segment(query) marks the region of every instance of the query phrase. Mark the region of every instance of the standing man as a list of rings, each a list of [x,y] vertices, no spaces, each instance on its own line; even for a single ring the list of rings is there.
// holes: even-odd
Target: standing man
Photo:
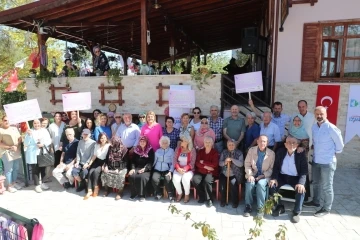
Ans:
[[[220,155],[223,149],[223,122],[224,122],[222,118],[220,117],[219,116],[219,110],[218,106],[212,105],[210,108],[210,117],[208,118],[209,126],[214,132],[215,134],[215,138],[214,147],[218,152]]]
[[[315,122],[315,118],[313,113],[309,112],[308,109],[307,101],[305,100],[299,100],[298,103],[298,108],[299,112],[303,117],[303,124],[307,133],[309,137],[309,146],[312,146],[312,127]]]
[[[281,136],[280,131],[278,125],[277,125],[270,120],[272,120],[272,116],[271,112],[264,112],[263,115],[263,121],[260,125],[260,135],[266,135],[268,138],[268,146],[266,146],[275,152],[278,146],[277,145],[281,143]]]
[[[2,125],[0,129],[0,147],[2,158],[4,165],[4,171],[6,179],[7,185],[7,192],[13,193],[22,188],[20,184],[16,183],[18,173],[21,159],[21,149],[20,145],[22,140],[19,131],[16,127],[10,126],[7,116],[2,117]]]
[[[112,136],[115,136],[116,133],[122,123],[122,118],[121,114],[117,112],[117,113],[114,114],[115,121],[111,126]]]
[[[326,109],[322,106],[315,107],[315,115],[317,123],[313,125],[312,130],[314,154],[312,169],[313,188],[314,194],[313,201],[304,204],[304,206],[311,206],[320,207],[320,210],[313,215],[317,217],[322,217],[329,214],[331,209],[334,196],[333,187],[333,179],[336,168],[336,154],[342,152],[344,145],[340,130],[334,125],[327,120],[327,114]]]
[[[139,142],[140,134],[140,130],[138,126],[136,124],[132,123],[132,115],[129,113],[125,113],[124,115],[123,113],[123,118],[124,124],[121,124],[116,133],[116,134],[121,140],[124,145],[128,150],[125,156],[123,157],[127,159],[126,160],[128,164],[128,169],[130,169],[131,159],[134,151]]]
[[[286,114],[282,113],[283,108],[281,102],[274,102],[272,106],[271,122],[272,122],[278,126],[279,127],[281,139],[284,140],[285,138],[285,126],[290,122],[291,118]],[[249,104],[254,113],[261,119],[264,120],[264,114],[266,113],[261,114],[255,107],[252,100],[250,98],[249,103]]]
[[[62,152],[60,149],[60,140],[64,130],[65,124],[62,120],[62,115],[60,112],[56,112],[54,116],[54,122],[50,124],[49,128],[48,128],[54,149],[55,153],[54,155],[55,157],[54,167],[55,167],[60,163],[60,159]]]
[[[233,141],[239,149],[240,144],[244,137],[245,131],[245,120],[239,116],[239,108],[237,105],[233,105],[230,110],[231,112],[231,116],[225,119],[223,123],[223,134],[224,138],[228,141]]]

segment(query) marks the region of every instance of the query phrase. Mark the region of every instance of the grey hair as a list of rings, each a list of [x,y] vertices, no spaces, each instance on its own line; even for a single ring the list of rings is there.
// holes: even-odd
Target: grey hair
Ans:
[[[314,111],[315,112],[317,110],[322,110],[320,111],[325,110],[326,113],[327,111],[327,109],[325,107],[321,106],[317,106]]]
[[[214,142],[213,138],[209,136],[205,136],[204,139],[204,145],[206,141],[210,141],[213,146]]]
[[[215,105],[211,105],[210,107],[211,108],[209,109],[216,108],[217,112],[219,109],[219,107]]]
[[[272,113],[269,111],[265,111],[263,114],[263,116],[268,113],[269,114],[271,119],[272,119]]]
[[[65,130],[65,134],[69,134],[70,133],[75,134],[75,132],[73,128],[68,128]]]
[[[286,140],[291,138],[296,140],[297,144],[299,145],[301,141],[293,136],[292,135],[288,135],[285,140],[286,143]]]
[[[129,116],[131,120],[132,118],[132,114],[130,113],[125,113],[124,112],[123,117],[128,116]]]
[[[192,151],[193,147],[193,144],[191,136],[183,135],[184,136],[180,137],[180,139],[185,140],[188,144],[188,150],[191,151]]]
[[[246,115],[246,117],[253,117],[251,118],[256,119],[256,114],[253,112],[248,112]]]
[[[167,144],[170,145],[170,141],[171,142],[169,137],[167,136],[162,136],[159,141],[160,146],[161,144],[161,142],[165,140],[166,142],[167,140]]]

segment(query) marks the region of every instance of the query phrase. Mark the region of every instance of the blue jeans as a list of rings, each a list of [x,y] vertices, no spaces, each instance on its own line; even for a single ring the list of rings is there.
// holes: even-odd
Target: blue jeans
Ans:
[[[9,186],[12,186],[13,184],[17,179],[20,162],[21,158],[10,161],[9,162],[7,158],[5,153],[2,158],[4,165],[4,173],[6,177],[6,181]]]
[[[264,205],[267,192],[268,182],[266,179],[262,179],[257,182],[246,182],[245,185],[245,204],[247,204],[251,206],[253,202],[253,195],[255,187],[256,184],[256,192],[257,208],[259,209],[263,207]]]
[[[313,202],[322,206],[325,210],[330,211],[331,209],[334,197],[333,185],[333,181],[334,175],[336,168],[336,162],[328,164],[321,164],[313,163],[312,168],[313,192],[314,190]]]

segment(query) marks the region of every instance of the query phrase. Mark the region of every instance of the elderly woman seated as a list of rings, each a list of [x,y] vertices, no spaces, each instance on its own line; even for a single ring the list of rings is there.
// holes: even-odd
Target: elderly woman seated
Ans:
[[[189,202],[190,186],[190,182],[193,176],[194,165],[196,158],[196,152],[193,146],[191,137],[189,135],[185,135],[180,138],[180,146],[175,149],[174,159],[173,163],[175,168],[173,178],[173,183],[176,189],[178,195],[176,199],[177,202],[180,202],[182,198],[182,191],[181,182],[184,188],[185,194],[184,203]]]
[[[199,150],[197,154],[195,166],[195,174],[193,177],[193,182],[196,189],[199,195],[199,199],[198,203],[203,203],[206,201],[207,208],[213,206],[212,201],[213,203],[212,192],[212,186],[215,177],[218,177],[219,154],[213,147],[214,142],[212,137],[206,136],[204,139],[204,143],[205,147]]]
[[[139,145],[135,148],[134,153],[135,153],[132,160],[131,165],[131,169],[129,172],[129,180],[131,189],[131,193],[130,200],[134,200],[138,194],[141,202],[145,201],[146,189],[147,184],[150,178],[150,172],[152,168],[154,161],[154,152],[151,146],[147,137],[141,136],[139,140]]]
[[[236,148],[236,143],[232,140],[228,140],[227,144],[227,148],[222,153],[220,157],[219,166],[221,167],[219,181],[220,185],[221,197],[221,202],[220,206],[224,207],[226,202],[227,196],[227,191],[231,196],[232,208],[237,208],[238,204],[238,199],[239,191],[238,187],[241,183],[244,176],[244,161],[242,152]],[[227,177],[229,177],[229,189],[227,189]]]
[[[161,200],[162,196],[159,185],[160,185],[160,180],[163,179],[165,188],[168,193],[170,202],[174,202],[174,198],[173,194],[174,192],[174,188],[171,180],[172,178],[172,173],[174,170],[173,160],[174,156],[174,150],[170,146],[170,140],[168,136],[164,136],[160,138],[159,144],[160,142],[160,148],[155,152],[154,169],[153,167],[152,184],[155,191],[155,200]]]
[[[105,160],[105,164],[102,167],[102,172],[101,177],[102,185],[105,186],[105,192],[104,196],[107,196],[109,192],[109,187],[114,188],[118,190],[115,200],[121,199],[120,193],[122,192],[124,186],[125,178],[127,171],[127,162],[125,156],[127,149],[123,144],[121,140],[118,136],[114,136],[111,141],[111,145],[108,151],[108,156]]]

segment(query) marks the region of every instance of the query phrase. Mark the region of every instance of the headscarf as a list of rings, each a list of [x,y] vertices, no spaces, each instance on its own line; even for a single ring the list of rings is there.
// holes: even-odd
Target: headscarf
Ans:
[[[298,114],[294,116],[293,116],[291,120],[289,130],[289,134],[297,139],[299,139],[300,140],[309,138],[309,137],[305,129],[304,124],[304,119],[302,115]],[[297,117],[301,120],[300,126],[298,127],[294,126],[293,120]]]
[[[210,132],[210,129],[209,124],[206,124],[206,127],[203,128],[201,125],[200,127],[196,132],[197,135],[200,136],[204,136],[204,134],[208,132],[209,130]],[[200,123],[204,120],[205,120],[209,123],[207,118],[202,118],[200,122]]]
[[[152,148],[147,137],[145,136],[141,136],[139,139],[139,143],[136,147],[134,151],[137,154],[141,157],[143,157],[147,158],[149,152]],[[145,145],[144,149],[140,146],[140,142],[141,140],[145,140],[146,142],[146,147]]]
[[[125,155],[127,151],[127,149],[124,145],[121,140],[118,136],[114,136],[111,140],[112,144],[109,151],[109,161],[110,163],[114,162],[118,162],[122,160]]]

